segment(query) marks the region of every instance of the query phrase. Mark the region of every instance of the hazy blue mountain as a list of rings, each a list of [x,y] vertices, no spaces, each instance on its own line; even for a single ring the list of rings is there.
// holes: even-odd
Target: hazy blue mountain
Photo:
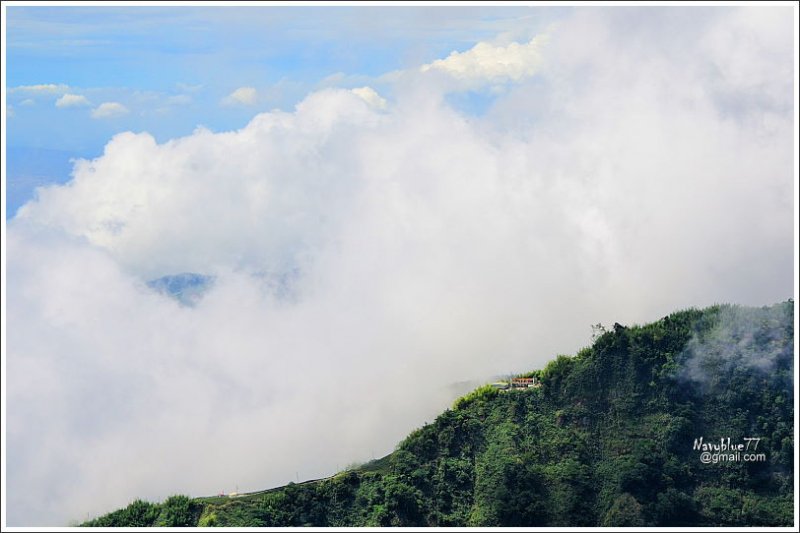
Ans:
[[[215,278],[212,276],[195,273],[179,273],[181,274],[167,275],[150,281],[146,284],[151,288],[159,292],[167,295],[175,299],[184,305],[191,306],[195,305],[209,288],[213,285]]]

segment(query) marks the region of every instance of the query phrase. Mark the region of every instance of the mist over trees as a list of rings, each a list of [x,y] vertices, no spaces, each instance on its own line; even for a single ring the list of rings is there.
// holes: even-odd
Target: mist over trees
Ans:
[[[614,326],[574,356],[561,355],[530,375],[541,381],[541,387],[504,391],[484,386],[458,400],[435,420],[411,433],[390,456],[318,481],[296,484],[236,498],[169,499],[163,504],[147,508],[152,525],[180,516],[193,525],[244,526],[784,526],[793,525],[793,300],[769,307],[749,308],[726,305],[677,312],[644,326]],[[731,459],[703,462],[697,440],[715,443],[728,439],[735,444],[757,439],[758,460]],[[85,523],[89,526],[123,526],[141,522],[143,502],[135,502],[126,508]],[[713,384],[700,383],[686,374],[700,358]],[[749,364],[769,358],[770,364]]]

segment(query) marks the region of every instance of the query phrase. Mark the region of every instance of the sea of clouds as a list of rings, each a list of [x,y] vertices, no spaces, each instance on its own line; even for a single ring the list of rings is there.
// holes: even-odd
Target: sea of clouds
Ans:
[[[205,129],[159,144],[147,133],[121,133],[109,141],[101,157],[76,162],[70,183],[42,188],[7,226],[7,488],[9,525],[55,525],[78,521],[125,505],[137,497],[158,500],[175,493],[201,495],[257,489],[330,474],[346,465],[386,454],[409,431],[431,419],[454,400],[452,384],[541,367],[557,353],[570,353],[590,342],[590,324],[647,322],[680,308],[724,302],[758,305],[784,300],[793,294],[793,14],[792,8],[700,9],[578,9],[529,42],[480,42],[473,49],[376,80],[386,89],[325,89],[310,94],[292,110],[260,113],[239,131],[213,132]],[[182,272],[210,276],[215,280],[190,306],[147,284]],[[485,113],[468,113],[451,105],[446,96],[465,89],[495,95]]]

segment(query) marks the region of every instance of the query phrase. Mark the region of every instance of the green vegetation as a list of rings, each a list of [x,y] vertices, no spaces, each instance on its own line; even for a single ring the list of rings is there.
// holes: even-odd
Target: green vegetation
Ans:
[[[457,399],[453,404],[453,410],[465,409],[471,404],[478,401],[485,401],[494,398],[500,392],[491,385],[487,384],[480,387],[462,397]]]
[[[203,508],[198,503],[183,495],[176,495],[170,497],[161,504],[153,504],[140,500],[136,500],[125,508],[114,512],[83,524],[84,526],[105,527],[119,527],[123,526],[134,527],[162,526],[169,527],[196,526]]]
[[[128,507],[83,524],[89,526],[180,525],[221,526],[713,526],[791,526],[793,522],[793,301],[758,309],[727,306],[681,311],[646,326],[595,328],[595,343],[572,357],[560,355],[540,370],[525,375],[541,378],[542,387],[502,393],[486,385],[459,399],[433,422],[411,433],[390,456],[323,480],[287,486],[235,499],[171,497],[160,505],[137,501]],[[760,438],[756,452],[764,453],[763,461],[728,460],[704,465],[694,444],[702,436],[705,442],[719,443],[723,437],[740,444],[746,437]]]

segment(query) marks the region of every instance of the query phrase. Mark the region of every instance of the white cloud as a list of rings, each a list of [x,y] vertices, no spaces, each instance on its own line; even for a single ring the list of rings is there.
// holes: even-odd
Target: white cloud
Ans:
[[[184,94],[177,95],[172,95],[167,98],[167,104],[172,105],[189,105],[192,101],[192,97],[188,95]]]
[[[201,84],[188,84],[179,82],[174,85],[180,91],[188,93],[192,93],[200,91],[204,86]]]
[[[37,84],[35,85],[26,85],[13,87],[9,89],[9,93],[23,92],[32,93],[43,93],[48,94],[65,92],[70,88],[64,84]]]
[[[111,510],[137,497],[159,499],[179,491],[199,496],[225,490],[251,490],[332,473],[337,466],[389,452],[398,440],[451,402],[450,383],[539,367],[556,353],[569,353],[589,342],[589,324],[650,321],[676,309],[725,301],[759,305],[785,299],[793,293],[793,116],[783,68],[756,68],[752,61],[731,62],[722,76],[710,32],[745,26],[755,49],[769,57],[789,57],[791,21],[751,19],[757,12],[710,11],[702,21],[689,9],[669,32],[658,17],[629,20],[639,10],[581,10],[553,32],[541,78],[513,86],[480,118],[463,116],[448,106],[430,83],[397,84],[391,104],[381,111],[350,90],[325,90],[310,95],[291,112],[262,113],[241,130],[217,133],[204,130],[159,144],[147,133],[116,135],[98,159],[76,163],[70,184],[39,189],[37,199],[22,208],[8,226],[8,486],[9,524],[56,524]],[[145,280],[182,271],[217,275],[216,283],[195,307],[185,307],[146,288]]]
[[[334,217],[338,204],[325,205],[331,200],[323,193],[328,188],[348,187],[337,179],[333,165],[337,158],[329,149],[310,158],[304,155],[307,146],[317,144],[328,130],[361,127],[377,119],[363,99],[345,90],[315,93],[299,104],[296,113],[266,113],[255,117],[247,127],[237,132],[215,135],[205,130],[164,145],[157,145],[151,135],[126,133],[118,135],[105,148],[108,157],[76,165],[74,187],[82,192],[72,194],[61,188],[41,189],[41,208],[29,203],[31,218],[66,228],[98,245],[119,251],[117,259],[142,275],[155,276],[188,270],[209,270],[218,266],[260,268],[270,261],[276,261],[272,268],[281,268],[300,251],[302,241],[315,232],[321,217]],[[172,234],[181,242],[173,242],[154,225],[152,217],[168,216],[157,223],[177,227],[194,218],[190,216],[194,202],[206,203],[210,216],[194,230]],[[240,262],[219,264],[214,257],[219,246],[238,255]],[[184,160],[187,166],[170,169],[168,161]],[[282,232],[263,231],[268,224],[283,226]],[[193,241],[202,248],[190,253],[184,247]],[[233,204],[242,207],[234,217],[228,211]],[[148,260],[138,254],[148,247]],[[219,224],[223,225],[232,233],[219,232]],[[97,186],[106,190],[101,196],[96,195]],[[236,165],[243,161],[251,161],[241,168]]]
[[[521,43],[513,42],[504,46],[485,42],[481,42],[465,52],[459,52],[453,51],[447,58],[437,60],[420,68],[421,72],[434,71],[443,72],[457,79],[468,82],[498,82],[510,80],[517,81],[533,75],[538,72],[542,63],[542,49],[546,39],[546,34],[532,38],[528,43]]]
[[[362,99],[371,106],[378,109],[385,109],[387,104],[386,100],[379,95],[375,90],[367,86],[351,89],[351,92]]]
[[[98,119],[119,117],[128,113],[130,111],[123,105],[116,102],[104,102],[94,109],[92,110],[91,114],[92,118]]]
[[[67,93],[63,95],[56,101],[55,106],[60,108],[69,107],[74,107],[87,106],[91,105],[89,101],[85,96]]]
[[[256,89],[252,87],[240,87],[221,100],[223,105],[244,105],[248,106],[253,105],[256,103],[258,97],[258,93]]]
[[[20,101],[20,105],[25,106],[31,106],[35,105],[35,100],[31,99],[26,99],[21,102]]]
[[[736,10],[714,22],[699,44],[715,68],[713,75],[716,79],[712,87],[733,105],[742,108],[754,105],[758,108],[766,103],[777,105],[786,105],[786,95],[792,91],[793,62],[790,58],[793,52],[780,46],[792,31],[792,27],[782,22],[792,14],[787,9],[757,10]],[[757,94],[762,102],[753,102],[742,98],[741,94]]]

